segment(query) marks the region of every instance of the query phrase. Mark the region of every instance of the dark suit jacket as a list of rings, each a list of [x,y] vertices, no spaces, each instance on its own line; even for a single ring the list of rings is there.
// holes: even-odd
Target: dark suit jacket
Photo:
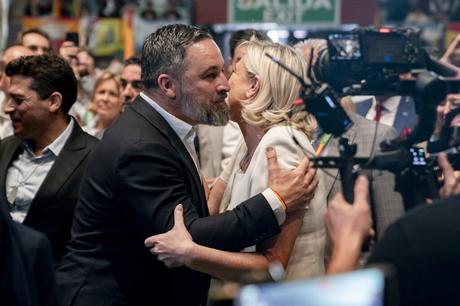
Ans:
[[[401,305],[408,306],[417,305],[460,305],[460,296],[458,292],[458,280],[460,273],[460,248],[459,244],[460,238],[460,228],[458,219],[460,215],[460,196],[455,196],[431,204],[418,207],[412,210],[388,228],[382,240],[374,247],[369,259],[369,263],[385,263],[394,265],[396,269],[396,275],[400,285]]]
[[[2,305],[19,306],[57,306],[58,304],[54,270],[50,244],[44,235],[36,231],[25,226],[12,221],[6,208],[6,205],[0,205],[0,300]]]
[[[139,97],[106,132],[102,140],[91,156],[82,185],[79,201],[76,208],[72,230],[72,238],[68,246],[68,251],[58,272],[58,289],[63,296],[65,305],[205,305],[209,283],[207,275],[185,268],[168,269],[152,255],[144,245],[144,240],[151,235],[168,231],[173,225],[173,212],[176,205],[180,203],[184,205],[185,224],[197,243],[221,249],[237,251],[247,246],[256,244],[280,231],[271,209],[262,194],[255,196],[233,210],[221,215],[209,217],[204,192],[195,166],[189,154],[178,136],[166,122],[146,101]]]
[[[23,224],[27,225],[45,234],[51,243],[53,256],[57,264],[63,256],[66,242],[70,239],[70,231],[74,208],[77,202],[79,187],[88,156],[92,148],[98,143],[97,139],[82,131],[75,120],[74,128],[70,136],[46,177],[32,202],[29,210]],[[17,158],[21,151],[21,139],[15,136],[10,136],[1,141],[0,148],[0,201],[8,204],[5,190],[7,171],[13,160]]]

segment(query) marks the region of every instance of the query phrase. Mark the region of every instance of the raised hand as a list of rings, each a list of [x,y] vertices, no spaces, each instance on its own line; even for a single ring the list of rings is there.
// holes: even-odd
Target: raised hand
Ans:
[[[446,153],[441,153],[438,157],[438,163],[442,170],[444,178],[444,183],[439,192],[440,197],[447,197],[453,195],[460,194],[460,182],[458,177],[456,177],[455,172],[448,160]]]
[[[316,175],[316,169],[309,167],[309,159],[306,157],[302,160],[296,168],[292,170],[281,170],[278,164],[276,152],[273,148],[269,147],[266,152],[269,173],[268,174],[268,186],[277,193],[279,194],[286,204],[288,211],[304,208],[313,197],[319,181]]]

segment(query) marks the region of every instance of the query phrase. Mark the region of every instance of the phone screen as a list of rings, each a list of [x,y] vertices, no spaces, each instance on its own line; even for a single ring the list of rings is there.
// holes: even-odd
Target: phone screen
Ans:
[[[258,285],[249,285],[242,288],[235,305],[240,306],[252,306],[256,305],[273,306],[283,306],[287,305],[306,306],[347,306],[351,305],[358,306],[383,306],[384,302],[385,276],[382,270],[375,268],[370,268],[342,274],[289,282]]]
[[[427,165],[427,161],[425,156],[425,152],[423,148],[412,147],[409,149],[411,154],[412,164],[414,166],[425,166]]]
[[[361,60],[362,58],[361,44],[360,43],[359,34],[355,33],[334,33],[328,35],[328,49],[329,55],[331,60],[336,61],[340,61]]]

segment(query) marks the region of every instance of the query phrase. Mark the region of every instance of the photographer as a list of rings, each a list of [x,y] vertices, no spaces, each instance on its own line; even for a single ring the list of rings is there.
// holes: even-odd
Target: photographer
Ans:
[[[445,155],[441,154],[438,158],[439,164],[442,167],[445,181],[440,194],[447,197],[435,202],[431,205],[423,205],[413,210],[390,226],[380,241],[373,249],[368,260],[368,264],[389,264],[395,266],[400,287],[401,305],[459,305],[460,297],[457,293],[457,276],[460,272],[458,261],[460,254],[460,248],[456,245],[460,238],[460,230],[457,219],[460,212],[460,205],[456,202],[460,201],[460,185]],[[361,176],[355,183],[355,202],[349,206],[340,193],[330,201],[326,216],[326,225],[333,243],[332,259],[328,267],[328,274],[338,273],[353,270],[359,255],[362,242],[367,238],[370,226],[370,212],[367,200],[368,190],[368,181]]]

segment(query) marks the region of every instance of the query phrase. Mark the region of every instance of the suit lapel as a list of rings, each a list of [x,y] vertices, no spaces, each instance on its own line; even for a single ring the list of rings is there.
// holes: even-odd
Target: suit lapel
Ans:
[[[1,199],[3,203],[8,203],[6,192],[6,182],[7,172],[10,165],[14,159],[18,156],[20,149],[21,139],[14,136],[6,141],[11,141],[11,144],[5,145],[5,149],[2,153],[0,167],[0,185]]]
[[[393,125],[399,135],[402,133],[403,129],[407,127],[412,129],[413,127],[412,122],[416,122],[415,113],[415,108],[414,101],[407,97],[403,96],[400,100]]]
[[[58,156],[39,189],[31,204],[30,209],[24,221],[25,223],[35,215],[37,211],[51,203],[55,196],[63,186],[67,180],[81,163],[84,158],[89,152],[83,132],[76,122],[75,122],[72,133]]]
[[[165,136],[177,152],[180,159],[186,165],[188,170],[192,175],[196,190],[198,191],[199,199],[203,206],[198,207],[203,215],[207,215],[208,213],[206,202],[206,198],[199,173],[198,172],[190,154],[185,147],[181,140],[175,132],[160,114],[142,98],[138,96],[135,102],[131,105],[131,109],[147,120],[151,124],[162,134]]]
[[[372,98],[371,98],[355,104],[356,108],[356,113],[364,117],[366,117],[367,114],[371,107],[373,102]]]

